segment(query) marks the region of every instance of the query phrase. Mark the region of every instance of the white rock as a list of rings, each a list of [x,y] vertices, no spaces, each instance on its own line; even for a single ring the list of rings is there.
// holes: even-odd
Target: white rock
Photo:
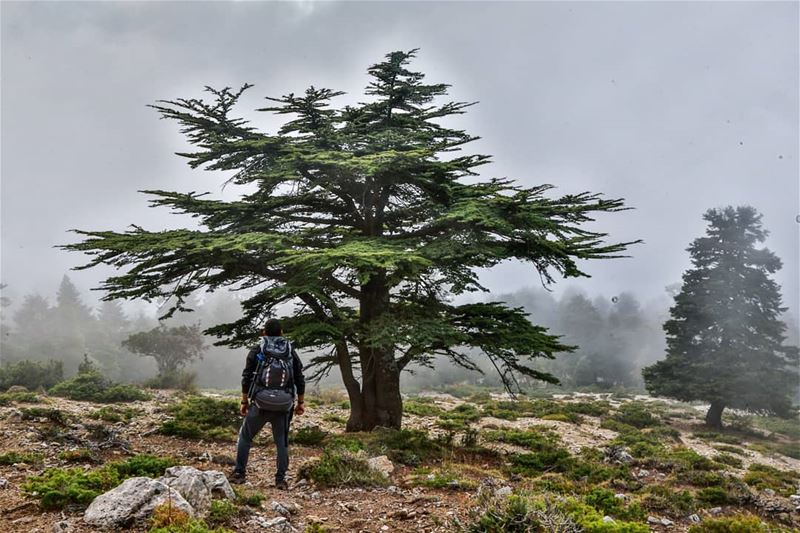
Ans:
[[[659,524],[661,523],[660,519],[657,518],[653,516],[648,516],[647,519],[647,523],[654,524]]]
[[[701,520],[698,514],[693,514],[688,517],[691,522],[695,523],[699,523]]]
[[[511,495],[513,491],[512,487],[508,486],[498,487],[494,492],[494,495],[499,498],[507,497]]]
[[[52,527],[52,533],[68,533],[72,531],[72,527],[68,520],[62,520],[61,521],[55,522]]]
[[[177,491],[158,481],[145,477],[134,477],[126,480],[115,488],[95,498],[84,513],[84,521],[88,524],[103,528],[122,527],[134,521],[146,519],[151,515],[155,507],[170,500],[173,507],[190,515],[194,515],[194,509]]]
[[[208,508],[214,496],[218,496],[233,500],[237,498],[225,476],[222,472],[212,470],[202,471],[190,466],[175,466],[167,469],[164,476],[157,479],[176,490],[189,502],[196,511],[203,512]]]
[[[270,520],[263,521],[263,527],[269,530],[274,531],[278,533],[293,533],[298,532],[285,517],[277,517]]]
[[[271,508],[277,513],[285,517],[290,515],[291,514],[289,510],[282,504],[276,501],[272,501],[271,504]]]
[[[313,500],[317,501],[321,500],[321,494],[319,491],[315,491],[310,494],[310,498]]]
[[[769,488],[765,488],[762,492],[768,496],[770,496],[770,497],[775,495],[775,491],[773,489]]]
[[[792,494],[794,495],[790,495],[790,500],[795,501],[795,502],[800,501],[800,494]]]
[[[614,495],[616,499],[622,500],[626,500],[627,498],[626,494],[622,493],[617,493]]]
[[[674,522],[666,518],[662,518],[661,521],[660,520],[662,526],[668,527],[672,526],[674,523]]]
[[[372,468],[376,470],[381,472],[388,477],[394,470],[395,468],[393,464],[385,454],[381,456],[373,457],[368,459],[368,465]]]
[[[606,516],[603,517],[603,522],[608,523],[613,523],[616,521],[611,517],[606,515]]]
[[[713,515],[718,515],[722,512],[722,508],[720,507],[714,507],[710,509],[709,508],[709,513]]]
[[[0,478],[0,489],[4,489],[7,488],[8,484],[8,480],[5,478]]]

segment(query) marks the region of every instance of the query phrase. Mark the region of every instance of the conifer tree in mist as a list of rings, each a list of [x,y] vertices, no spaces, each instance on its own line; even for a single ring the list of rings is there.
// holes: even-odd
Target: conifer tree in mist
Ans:
[[[431,365],[435,355],[444,355],[465,368],[479,370],[467,349],[475,349],[492,362],[508,388],[515,387],[515,374],[555,382],[555,378],[526,364],[538,357],[550,358],[571,348],[539,326],[533,325],[522,310],[497,302],[453,305],[451,296],[482,289],[476,271],[514,258],[532,264],[531,279],[553,282],[553,273],[566,277],[587,276],[576,266],[576,260],[620,257],[630,243],[603,243],[604,234],[584,229],[594,214],[623,210],[623,201],[586,192],[549,199],[550,184],[524,188],[507,179],[479,179],[476,168],[489,162],[490,156],[459,153],[464,145],[478,138],[450,126],[472,103],[436,100],[447,95],[448,84],[424,82],[424,74],[407,68],[416,51],[391,53],[368,69],[367,102],[341,108],[331,107],[331,100],[344,93],[312,86],[302,94],[272,98],[264,111],[292,117],[274,134],[259,132],[231,112],[248,85],[238,90],[208,88],[212,100],[186,99],[162,101],[154,106],[163,118],[175,120],[196,150],[182,154],[193,168],[232,172],[229,182],[250,187],[250,192],[234,201],[215,200],[196,193],[148,191],[153,204],[197,217],[203,228],[151,232],[136,226],[129,232],[78,231],[86,240],[64,248],[95,255],[86,268],[105,263],[128,270],[103,282],[108,298],[172,299],[166,316],[183,309],[192,292],[226,287],[249,290],[253,294],[243,301],[241,319],[206,329],[231,347],[252,344],[266,318],[277,315],[298,347],[323,350],[310,362],[318,377],[338,366],[351,403],[347,430],[369,430],[377,426],[401,427],[400,374],[412,364]]]
[[[792,414],[791,403],[798,386],[798,347],[784,345],[786,325],[780,318],[782,312],[780,288],[770,276],[782,267],[781,261],[769,249],[756,247],[769,235],[761,222],[762,216],[751,206],[729,207],[708,210],[703,217],[708,223],[705,236],[695,239],[689,248],[693,267],[684,273],[682,286],[670,311],[671,317],[664,325],[667,336],[667,357],[642,371],[649,393],[688,401],[705,401],[710,403],[705,422],[712,427],[722,427],[722,411],[728,407],[786,416]]]

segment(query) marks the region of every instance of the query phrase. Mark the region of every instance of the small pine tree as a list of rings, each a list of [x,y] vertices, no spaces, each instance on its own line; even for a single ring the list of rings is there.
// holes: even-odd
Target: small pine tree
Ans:
[[[722,209],[711,209],[702,217],[710,223],[704,236],[695,240],[689,248],[693,267],[684,273],[682,286],[670,311],[671,317],[664,325],[667,336],[667,357],[642,371],[649,393],[688,401],[710,401],[705,423],[720,428],[723,409],[730,407],[785,416],[791,414],[791,399],[797,387],[799,352],[797,347],[784,345],[786,324],[778,318],[786,308],[781,306],[780,287],[768,276],[781,269],[781,261],[768,248],[756,248],[756,244],[764,241],[769,232],[762,227],[760,214],[751,206],[729,207]]]

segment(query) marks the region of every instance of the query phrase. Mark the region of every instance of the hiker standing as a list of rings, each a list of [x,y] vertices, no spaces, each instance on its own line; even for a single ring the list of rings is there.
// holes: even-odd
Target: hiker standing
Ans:
[[[241,483],[245,481],[248,458],[253,439],[266,423],[270,423],[273,437],[277,450],[275,482],[277,488],[289,488],[285,478],[289,463],[288,442],[289,425],[293,414],[302,415],[304,411],[304,400],[305,380],[302,372],[303,366],[291,342],[283,336],[280,322],[274,318],[267,321],[262,331],[260,343],[249,351],[242,377],[242,388],[241,415],[245,417],[238,435],[236,464],[230,479],[230,483]],[[295,391],[297,402],[295,406]]]

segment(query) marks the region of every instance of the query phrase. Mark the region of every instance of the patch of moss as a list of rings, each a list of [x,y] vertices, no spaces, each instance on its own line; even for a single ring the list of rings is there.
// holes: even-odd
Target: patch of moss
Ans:
[[[662,425],[661,420],[652,413],[656,410],[656,406],[650,403],[634,402],[623,403],[612,416],[611,414],[611,419],[617,422],[640,429],[647,427],[653,427]]]
[[[242,487],[235,487],[232,488],[237,497],[236,501],[244,505],[257,508],[261,506],[261,504],[267,497],[262,493],[257,491],[252,491]]]
[[[205,519],[212,524],[221,525],[229,523],[233,517],[238,514],[238,508],[233,503],[226,499],[218,499],[212,501],[210,505]]]
[[[69,462],[94,462],[96,458],[93,451],[87,448],[80,448],[72,450],[66,450],[59,453],[57,457],[61,460]]]

